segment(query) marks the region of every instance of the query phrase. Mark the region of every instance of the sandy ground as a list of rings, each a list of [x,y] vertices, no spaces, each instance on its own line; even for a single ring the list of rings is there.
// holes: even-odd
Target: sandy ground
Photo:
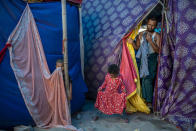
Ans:
[[[79,113],[73,115],[72,118],[72,124],[78,128],[82,128],[85,131],[180,131],[176,126],[171,124],[166,121],[162,120],[156,116],[152,114],[148,115],[141,113],[134,113],[130,115],[125,114],[121,115],[105,115],[101,113],[96,109],[94,107],[94,101],[87,100]],[[98,116],[98,120],[95,120],[96,116]]]

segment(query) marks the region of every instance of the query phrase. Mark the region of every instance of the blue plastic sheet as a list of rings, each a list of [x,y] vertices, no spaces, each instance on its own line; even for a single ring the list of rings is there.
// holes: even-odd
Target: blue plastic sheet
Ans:
[[[24,124],[26,125],[34,123],[27,109],[19,89],[14,75],[10,65],[9,53],[7,51],[3,61],[0,65],[0,128],[5,128],[18,125]],[[38,3],[30,4],[31,9],[37,25],[42,42],[48,64],[49,68],[51,72],[55,69],[56,59],[63,58],[62,53],[62,27],[61,6],[60,2],[47,2],[45,3]],[[67,13],[68,47],[69,73],[72,80],[73,87],[73,91],[71,105],[71,111],[75,112],[79,110],[84,102],[85,98],[85,92],[87,92],[87,89],[81,73],[80,51],[79,34],[79,13],[77,7],[67,3]],[[0,51],[4,46],[8,38],[12,31],[15,27],[26,5],[26,3],[21,0],[1,0],[0,3]]]

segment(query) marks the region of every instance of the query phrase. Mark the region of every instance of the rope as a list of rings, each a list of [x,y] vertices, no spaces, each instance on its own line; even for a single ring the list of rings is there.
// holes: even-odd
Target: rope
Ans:
[[[167,28],[165,29],[167,29],[167,33],[169,33],[169,23],[167,15],[167,10],[169,9],[165,7],[164,3],[160,0],[157,1],[162,5],[163,8],[162,13],[163,16],[164,14],[165,18]]]

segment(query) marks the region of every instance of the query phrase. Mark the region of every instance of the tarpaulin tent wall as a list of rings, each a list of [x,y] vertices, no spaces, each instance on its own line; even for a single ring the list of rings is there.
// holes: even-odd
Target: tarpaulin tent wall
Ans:
[[[173,0],[167,0],[168,4],[168,8],[165,8],[167,19],[169,23],[170,32],[164,35],[163,42],[163,47],[161,51],[158,81],[158,91],[154,92],[159,96],[154,97],[157,101],[157,111],[161,112],[163,118],[165,118],[180,126],[185,130],[192,129],[195,120],[196,104],[196,86],[195,77],[196,73],[195,50],[196,43],[195,39],[196,33],[195,27],[196,19],[195,10],[196,2],[189,0],[181,0],[177,1]],[[107,70],[108,65],[107,60],[113,59],[113,57],[117,58],[119,50],[116,50],[120,44],[118,44],[126,33],[138,23],[149,9],[153,7],[159,0],[116,0],[112,1],[102,0],[97,0],[91,1],[87,0],[83,0],[83,18],[85,53],[85,78],[89,91],[88,97],[95,98],[97,91],[97,89],[102,83]],[[167,26],[165,26],[164,34],[167,30]]]
[[[49,2],[47,3],[42,3],[30,4],[30,7],[34,16],[40,35],[48,64],[51,71],[55,69],[56,60],[63,57],[62,54],[62,29],[61,2]],[[16,80],[10,65],[8,51],[0,65],[0,120],[0,128],[4,128],[17,125],[24,124],[32,124],[33,121],[25,105],[17,84]],[[87,89],[82,77],[81,71],[80,52],[79,24],[79,14],[78,7],[71,5],[67,2],[67,15],[68,47],[69,69],[69,74],[73,82],[73,97],[71,103],[71,108],[72,112],[79,110],[85,99],[84,93],[88,90]],[[2,0],[0,3],[0,12],[1,16],[0,25],[0,50],[5,46],[7,39],[12,31],[16,25],[26,5],[26,3],[20,0]]]

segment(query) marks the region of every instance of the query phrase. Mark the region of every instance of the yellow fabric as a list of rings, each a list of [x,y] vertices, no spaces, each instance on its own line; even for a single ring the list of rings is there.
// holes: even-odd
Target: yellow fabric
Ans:
[[[134,48],[133,48],[132,44],[128,44],[127,42],[127,46],[129,51],[131,55],[131,57],[133,61],[134,66],[137,74],[138,79],[134,82],[136,82],[136,89],[137,93],[141,96],[141,87],[140,82],[139,73],[136,61]]]
[[[142,24],[142,22],[140,22],[135,28],[132,32],[130,36],[128,37],[131,38],[134,40],[137,35]]]
[[[132,44],[127,42],[127,46],[129,51],[131,55],[131,57],[133,61],[135,69],[137,74],[136,89],[137,93],[141,96],[141,87],[140,82],[139,73],[136,61],[134,48],[133,48]],[[130,38],[134,40],[138,33],[139,29],[141,26],[142,22],[141,21],[138,25],[133,31],[129,37]]]
[[[136,82],[136,91],[131,94],[128,97],[127,95],[126,111],[126,112],[131,113],[139,111],[142,112],[149,114],[150,113],[150,109],[148,108],[144,102],[144,101],[141,96],[141,89],[139,73],[136,61],[134,48],[133,48],[132,44],[127,42],[127,46],[129,51],[131,55],[137,75],[137,79],[133,80]],[[138,25],[133,31],[129,37],[130,38],[134,40],[138,33],[139,29],[141,26],[142,22],[141,21]]]
[[[129,113],[137,112],[137,111],[146,113],[147,114],[151,113],[150,112],[150,110],[146,105],[140,96],[136,93],[136,94],[132,96],[128,101],[127,99],[126,108],[126,112]]]
[[[135,91],[127,96],[126,97],[127,100],[132,97],[132,96],[136,94],[136,89]]]

